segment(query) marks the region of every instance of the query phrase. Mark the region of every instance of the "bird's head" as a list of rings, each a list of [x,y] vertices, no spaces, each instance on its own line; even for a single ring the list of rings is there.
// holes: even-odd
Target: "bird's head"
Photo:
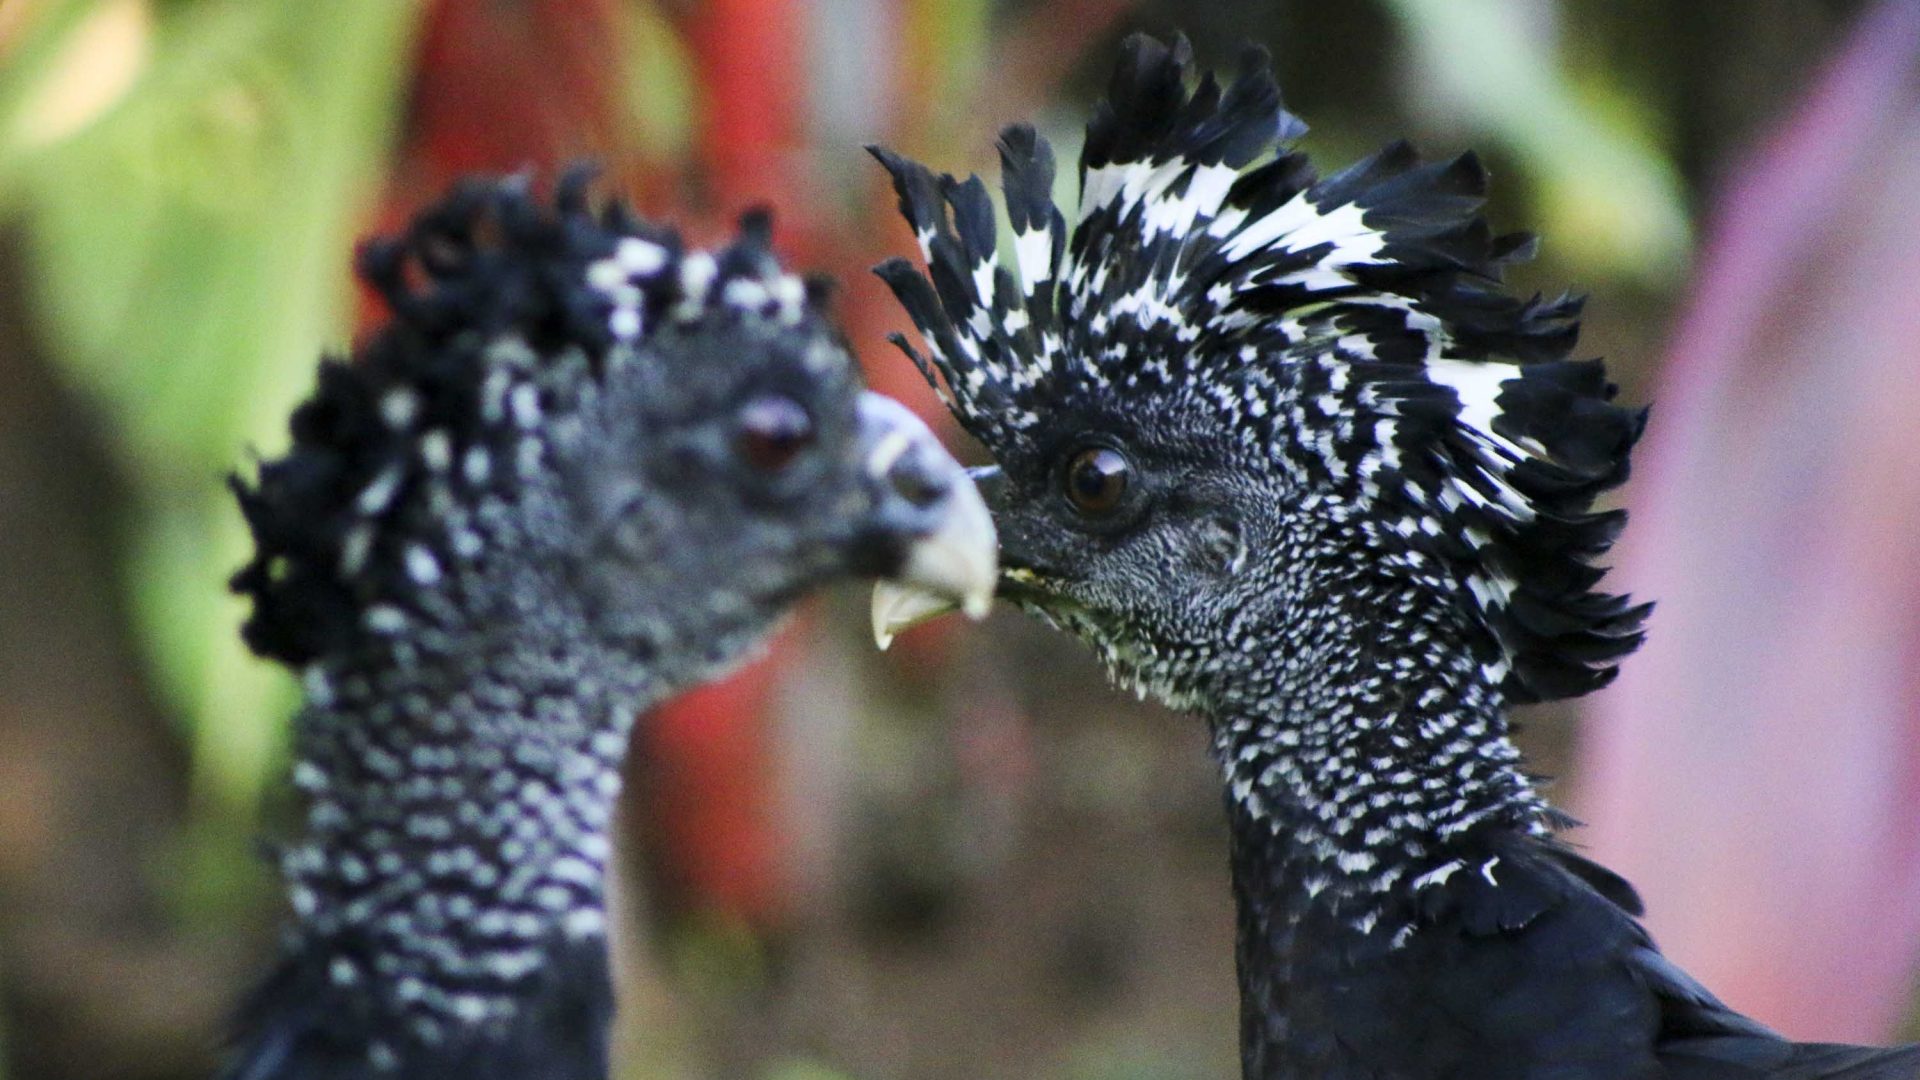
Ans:
[[[366,248],[361,273],[388,301],[394,318],[348,362],[325,365],[316,394],[293,416],[293,449],[237,489],[258,549],[235,583],[256,605],[245,634],[256,650],[295,666],[372,649],[418,652],[472,645],[471,635],[543,637],[563,649],[571,637],[644,665],[683,657],[682,683],[735,656],[805,590],[840,576],[900,577],[983,607],[993,576],[991,525],[972,485],[923,424],[897,403],[862,390],[855,362],[821,310],[821,288],[782,271],[770,251],[767,218],[750,214],[733,244],[717,253],[685,249],[676,235],[636,222],[618,205],[590,211],[578,176],[564,183],[553,206],[532,200],[519,180],[471,185],[419,219],[404,237]]]
[[[1195,75],[1187,46],[1133,37],[1088,127],[1072,218],[1053,204],[1054,155],[1029,126],[1007,128],[999,143],[1010,242],[999,242],[989,191],[879,150],[922,249],[926,274],[897,258],[879,267],[925,339],[926,356],[898,341],[996,462],[979,476],[1001,537],[1002,596],[1086,638],[1118,674],[1178,705],[1234,692],[1252,657],[1297,645],[1304,627],[1396,613],[1333,610],[1331,596],[1357,581],[1382,582],[1375,595],[1418,593],[1457,613],[1477,662],[1512,700],[1552,698],[1593,689],[1637,643],[1644,609],[1591,589],[1622,518],[1590,504],[1623,478],[1642,415],[1616,406],[1599,363],[1566,360],[1577,331],[1577,300],[1509,297],[1498,281],[1503,264],[1531,253],[1529,237],[1492,235],[1479,213],[1485,173],[1473,157],[1425,165],[1402,143],[1324,178],[1290,144],[1305,127],[1284,110],[1264,52],[1250,50],[1230,83]],[[937,607],[884,589],[876,601],[876,630],[884,635]]]

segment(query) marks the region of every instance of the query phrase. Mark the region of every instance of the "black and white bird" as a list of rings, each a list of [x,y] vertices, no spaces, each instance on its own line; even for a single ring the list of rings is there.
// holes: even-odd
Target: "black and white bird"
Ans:
[[[608,1074],[609,979],[604,875],[614,798],[635,712],[736,662],[810,589],[838,578],[893,576],[984,607],[994,582],[991,523],[966,475],[904,406],[862,390],[854,361],[821,310],[819,289],[782,271],[769,250],[768,219],[751,215],[724,251],[686,250],[674,234],[636,222],[617,204],[595,213],[575,175],[548,205],[515,180],[471,185],[422,216],[403,238],[367,248],[360,268],[394,313],[351,361],[323,364],[315,393],[292,417],[292,450],[234,485],[258,550],[234,583],[253,603],[247,643],[299,673],[307,701],[296,722],[294,783],[307,799],[304,827],[280,856],[293,916],[279,964],[243,1010],[230,1079],[595,1080]]]
[[[1640,641],[1648,607],[1596,588],[1624,516],[1592,504],[1622,480],[1645,413],[1616,405],[1600,362],[1572,360],[1579,301],[1512,297],[1498,283],[1503,265],[1531,254],[1529,237],[1493,235],[1478,213],[1486,176],[1473,156],[1426,165],[1403,143],[1323,178],[1289,145],[1305,128],[1284,110],[1264,52],[1251,51],[1228,85],[1194,73],[1187,47],[1134,37],[1088,127],[1072,219],[1053,203],[1054,156],[1030,126],[1009,127],[999,142],[1012,265],[1001,262],[992,200],[979,178],[957,181],[878,149],[918,238],[929,276],[896,259],[878,268],[916,323],[928,355],[900,343],[998,465],[977,475],[1001,536],[1001,597],[1088,642],[1119,682],[1208,720],[1230,823],[1244,1076],[1269,1079],[1920,1077],[1920,1050],[1795,1044],[1731,1010],[1661,955],[1640,924],[1633,888],[1556,838],[1569,821],[1544,801],[1509,738],[1508,708],[1601,687]],[[883,638],[941,605],[884,587],[876,597],[875,632]]]

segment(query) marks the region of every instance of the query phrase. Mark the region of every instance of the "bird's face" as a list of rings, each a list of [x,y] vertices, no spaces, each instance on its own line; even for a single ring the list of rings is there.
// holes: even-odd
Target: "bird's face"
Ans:
[[[978,611],[986,605],[994,584],[993,525],[973,485],[924,424],[896,402],[861,389],[851,359],[834,337],[750,321],[682,336],[664,332],[632,367],[616,373],[583,438],[574,503],[583,518],[577,568],[599,630],[638,645],[693,642],[716,663],[738,650],[739,636],[758,634],[805,592],[835,579],[857,577],[898,579]]]
[[[1065,411],[1041,436],[989,448],[997,464],[972,472],[993,515],[1000,540],[1000,597],[1079,637],[1094,648],[1119,681],[1177,705],[1219,694],[1237,652],[1235,636],[1267,621],[1279,592],[1271,587],[1291,534],[1289,521],[1296,498],[1268,460],[1230,439],[1211,437],[1222,429],[1216,420],[1142,402],[1130,409]],[[881,638],[950,606],[884,586],[876,596],[875,631]]]

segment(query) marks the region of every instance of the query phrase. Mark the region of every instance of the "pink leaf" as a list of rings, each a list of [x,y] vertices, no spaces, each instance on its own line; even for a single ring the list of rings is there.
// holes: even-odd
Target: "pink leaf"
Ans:
[[[1732,1005],[1801,1039],[1884,1040],[1909,1001],[1920,941],[1920,206],[1920,1],[1887,0],[1871,10],[1807,100],[1722,197],[1694,291],[1677,330],[1629,502],[1634,511],[1617,577],[1637,595],[1658,601],[1649,643],[1595,705],[1584,740],[1586,841],[1597,856],[1638,882],[1651,910],[1649,924],[1668,952]]]

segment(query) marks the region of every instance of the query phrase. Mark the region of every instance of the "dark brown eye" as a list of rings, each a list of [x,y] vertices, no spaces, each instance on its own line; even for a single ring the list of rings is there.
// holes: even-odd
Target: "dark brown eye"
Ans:
[[[1094,447],[1080,450],[1069,461],[1065,476],[1065,495],[1074,509],[1084,516],[1093,517],[1105,516],[1118,508],[1130,485],[1131,468],[1126,458],[1117,451],[1104,447]]]
[[[748,404],[741,412],[736,447],[741,457],[755,468],[764,471],[776,471],[784,468],[812,443],[815,433],[812,417],[802,405],[787,397],[765,397]]]

